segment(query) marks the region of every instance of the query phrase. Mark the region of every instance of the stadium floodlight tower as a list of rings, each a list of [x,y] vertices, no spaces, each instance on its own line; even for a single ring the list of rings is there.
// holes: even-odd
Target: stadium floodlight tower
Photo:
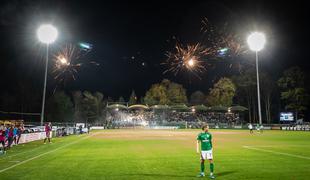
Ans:
[[[56,28],[53,25],[49,24],[42,24],[37,30],[37,36],[40,42],[46,44],[46,53],[45,72],[44,85],[42,102],[41,121],[41,126],[43,125],[44,115],[45,100],[46,90],[47,76],[48,60],[49,48],[49,44],[53,43],[57,38],[58,34],[58,32]]]
[[[259,77],[258,66],[258,52],[263,49],[266,41],[265,36],[263,33],[258,32],[254,32],[250,34],[247,40],[249,47],[252,51],[255,51],[256,57],[256,68],[257,84],[257,88],[258,106],[259,120],[259,124],[262,124],[261,104],[260,95]]]

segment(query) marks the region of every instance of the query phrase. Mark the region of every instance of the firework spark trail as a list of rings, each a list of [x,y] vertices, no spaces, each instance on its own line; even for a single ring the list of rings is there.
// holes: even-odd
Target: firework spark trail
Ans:
[[[244,61],[239,57],[242,55],[246,54],[248,51],[246,45],[245,40],[242,40],[242,38],[232,31],[231,28],[228,28],[228,23],[224,24],[221,29],[220,29],[215,26],[214,27],[206,17],[202,21],[202,26],[201,30],[203,33],[203,40],[206,40],[205,44],[209,44],[215,49],[217,49],[216,58],[216,59],[220,60],[224,60],[228,63],[230,68],[238,67],[236,68],[241,72],[243,67],[251,65],[249,61]]]
[[[216,38],[215,29],[209,22],[206,17],[202,22],[203,25],[201,29],[204,35],[202,37],[201,41],[192,45],[183,45],[176,40],[176,44],[174,50],[175,51],[168,51],[166,54],[167,58],[166,62],[162,63],[164,65],[169,65],[168,69],[163,73],[172,72],[175,76],[181,71],[187,71],[194,74],[199,78],[199,74],[200,74],[206,71],[210,60],[215,58],[218,53],[219,47],[218,38]]]
[[[224,24],[221,29],[211,24],[207,18],[202,19],[202,25],[201,30],[203,33],[203,39],[205,39],[208,41],[205,43],[210,43],[213,47],[219,49],[217,50],[226,49],[228,50],[227,55],[231,57],[240,55],[246,53],[246,51],[245,42],[242,41],[240,37],[239,37],[230,30],[228,28],[228,23]]]
[[[197,43],[193,45],[188,45],[184,46],[179,43],[176,43],[175,47],[175,51],[171,52],[167,52],[166,55],[168,57],[166,62],[165,62],[161,64],[167,65],[170,67],[163,73],[171,72],[175,75],[176,75],[181,71],[189,71],[195,74],[201,73],[205,71],[206,69],[204,65],[203,57],[207,52],[205,48],[199,43]]]
[[[241,38],[238,37],[238,36],[231,33],[224,33],[219,37],[221,37],[218,44],[219,44],[219,47],[223,49],[226,49],[227,51],[224,56],[224,59],[229,60],[229,67],[234,69],[237,68],[240,73],[244,67],[247,67],[252,64],[248,61],[243,61],[242,58],[239,58],[240,56],[245,54],[247,53],[247,49],[244,42],[242,42]]]
[[[88,54],[90,50],[86,51],[79,48],[74,45],[70,44],[68,44],[57,53],[54,56],[55,65],[53,70],[54,78],[58,83],[55,88],[54,91],[55,92],[59,84],[63,83],[63,86],[67,80],[76,80],[76,76],[81,66],[82,66],[86,63],[82,63],[79,61],[83,61],[83,58]],[[98,66],[99,64],[98,63],[94,61],[90,61],[89,64]]]
[[[201,39],[199,42],[192,45],[183,45],[176,40],[176,44],[174,50],[166,52],[167,60],[161,64],[169,67],[163,73],[171,72],[176,76],[179,72],[183,71],[187,71],[192,73],[199,77],[199,74],[207,70],[207,66],[216,63],[219,59],[226,63],[228,62],[230,68],[237,67],[241,73],[241,68],[250,62],[243,62],[239,56],[244,54],[247,52],[245,44],[240,37],[239,37],[227,28],[228,24],[224,24],[222,28],[220,29],[210,23],[210,22],[206,17],[202,21],[202,25],[201,29],[202,35]]]
[[[201,79],[199,75],[207,70],[207,66],[209,65],[209,61],[215,57],[217,53],[218,49],[214,45],[210,46],[206,46],[199,42],[192,45],[188,44],[187,45],[183,45],[177,41],[175,46],[174,51],[170,51],[166,52],[167,59],[166,60],[162,65],[167,65],[168,69],[162,73],[164,74],[170,72],[174,74],[176,76],[179,72],[183,71],[187,71],[194,74],[196,76],[200,79]]]
[[[74,74],[78,72],[78,68],[83,64],[79,63],[76,63],[76,61],[80,59],[81,55],[81,51],[77,49],[76,48],[76,47],[70,44],[68,45],[66,45],[62,50],[55,55],[54,56],[55,62],[55,66],[53,72],[54,73],[56,74],[54,78],[56,80],[60,82],[65,80],[67,78],[71,78],[74,80],[76,79]]]

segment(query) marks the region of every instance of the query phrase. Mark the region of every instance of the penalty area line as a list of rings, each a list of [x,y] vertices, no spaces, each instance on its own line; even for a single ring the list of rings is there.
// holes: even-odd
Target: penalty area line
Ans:
[[[51,153],[64,148],[77,143],[81,141],[89,138],[97,134],[98,133],[95,133],[89,136],[87,136],[83,138],[62,146],[50,151],[40,154],[31,158],[25,160],[13,165],[6,168],[0,170],[0,173],[4,172],[15,167],[23,164],[38,158],[50,153]]]
[[[304,159],[310,160],[310,157],[309,157],[298,155],[287,153],[280,152],[269,150],[264,149],[251,146],[243,146],[243,148],[250,149],[250,150],[254,150],[258,151],[271,153],[274,154],[283,155],[293,157]]]

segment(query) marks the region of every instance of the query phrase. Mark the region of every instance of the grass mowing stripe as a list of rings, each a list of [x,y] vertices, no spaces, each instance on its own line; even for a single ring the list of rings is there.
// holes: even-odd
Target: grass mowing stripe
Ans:
[[[157,130],[144,130],[122,129],[120,130],[103,130],[96,135],[72,145],[54,152],[50,153],[6,171],[0,173],[0,180],[88,180],[132,180],[195,180],[200,168],[199,157],[195,152],[195,139],[200,130],[171,130],[167,131]],[[223,179],[236,180],[252,179],[259,180],[309,180],[310,173],[309,166],[310,161],[306,159],[243,148],[243,146],[247,146],[261,149],[287,153],[310,157],[310,133],[296,132],[271,131],[266,131],[262,134],[250,135],[246,130],[212,130],[216,144],[215,155],[215,173],[217,180]],[[44,149],[40,149],[9,159],[4,163],[0,163],[0,170],[18,163],[9,161],[22,161],[52,150],[83,138],[87,136],[71,136],[63,138],[64,142],[60,143],[57,141],[51,145],[46,145]],[[10,155],[35,148],[38,143],[43,146],[43,142],[37,142],[12,151]],[[206,173],[210,173],[209,164],[206,162]]]
[[[21,152],[13,155],[3,157],[1,160],[3,160],[17,156],[23,154],[34,151],[43,147],[45,146],[39,146],[37,147],[36,147],[30,150]]]
[[[292,157],[296,157],[298,158],[310,160],[310,157],[303,156],[299,155],[292,154],[280,152],[270,150],[260,149],[262,148],[257,148],[249,146],[243,146],[243,148],[250,149],[250,150],[254,150],[263,152],[267,152],[280,155],[284,155]]]
[[[86,139],[91,137],[95,135],[96,134],[92,134],[92,135],[84,137],[84,138],[76,140],[76,141],[70,143],[63,146],[59,147],[55,149],[44,153],[28,159],[20,162],[16,164],[9,167],[5,168],[1,170],[0,169],[0,173],[1,173],[8,170],[20,165],[26,163],[30,161],[38,158],[45,155],[56,151],[60,149],[62,149],[71,145],[79,142]]]
[[[43,149],[47,146],[37,146],[39,147],[35,147],[29,150],[24,151],[11,155],[2,157],[0,160],[0,162],[2,161],[6,161],[4,160],[9,159],[13,157],[18,156],[22,154],[24,154],[35,151],[41,149]],[[61,143],[65,141],[63,139],[62,141],[58,141],[58,143]],[[42,140],[37,140],[37,141],[41,141]],[[36,141],[32,141],[35,142],[36,142]],[[30,143],[32,143],[31,141]]]

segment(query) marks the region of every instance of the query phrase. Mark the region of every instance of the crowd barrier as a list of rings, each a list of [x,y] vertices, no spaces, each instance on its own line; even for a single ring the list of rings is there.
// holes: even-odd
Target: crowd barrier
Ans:
[[[293,131],[310,131],[310,127],[308,126],[297,126],[291,127],[293,126],[288,126],[286,127],[282,127],[282,130]]]
[[[179,127],[177,126],[150,126],[149,129],[179,129]]]
[[[33,142],[31,141],[41,140],[45,138],[46,137],[46,133],[44,132],[38,132],[36,133],[32,133],[22,134],[19,141],[20,144],[24,143]]]
[[[93,126],[92,125],[91,130],[100,130],[105,129],[104,126]]]

